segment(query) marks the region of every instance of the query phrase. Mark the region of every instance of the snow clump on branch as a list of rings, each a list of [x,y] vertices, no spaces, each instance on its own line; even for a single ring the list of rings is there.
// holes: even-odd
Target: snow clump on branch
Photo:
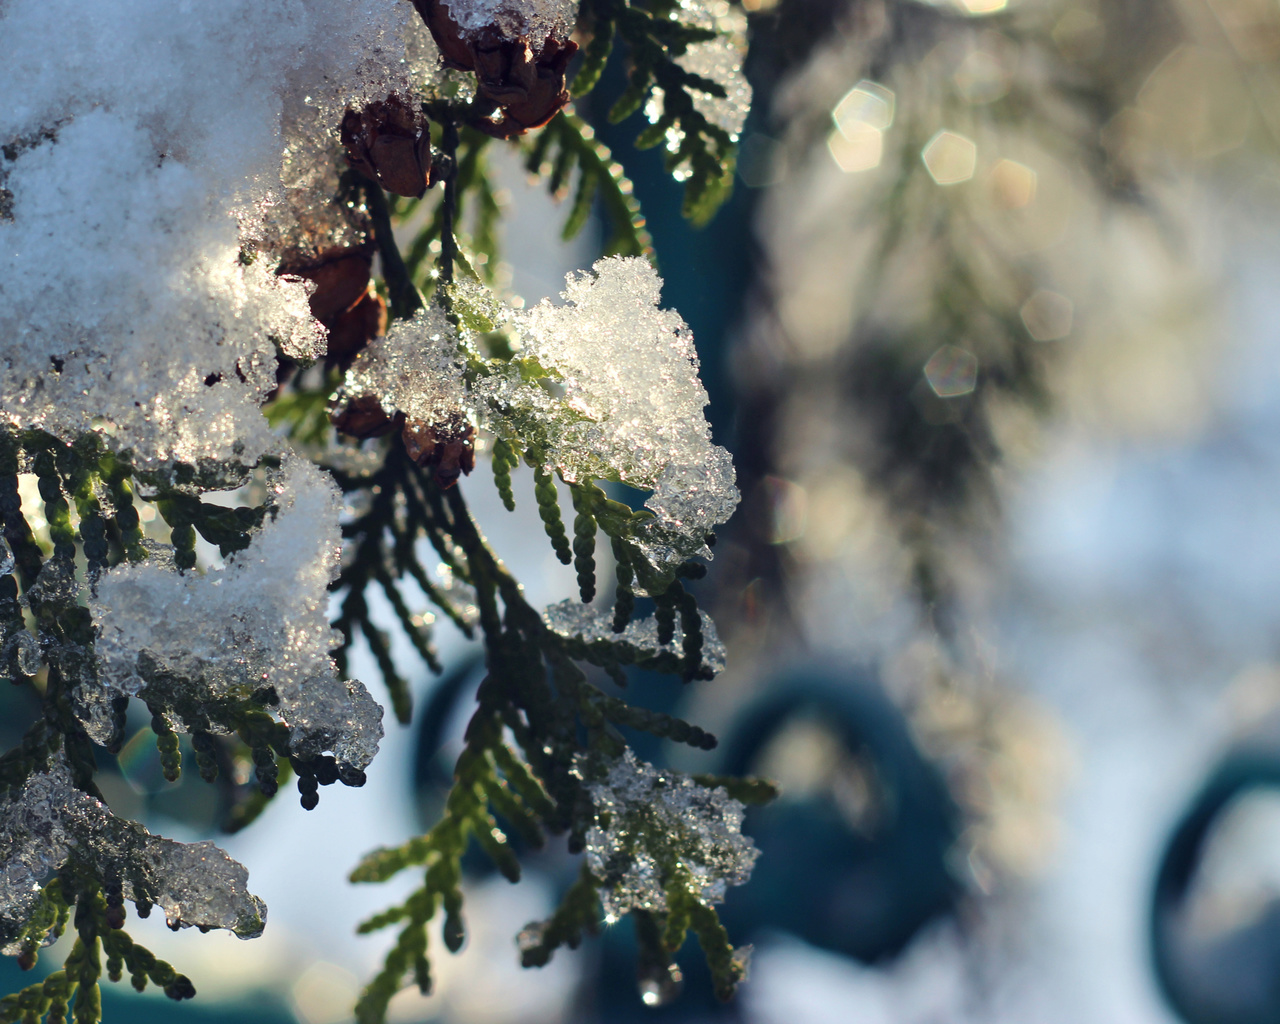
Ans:
[[[11,0],[0,7],[0,65],[6,69],[5,103],[0,108],[0,334],[7,342],[0,368],[0,414],[22,427],[41,427],[70,440],[86,429],[105,427],[144,460],[235,460],[249,465],[276,443],[257,407],[275,384],[276,353],[306,361],[324,353],[324,333],[307,311],[307,286],[240,259],[241,229],[285,211],[282,151],[317,152],[332,141],[344,107],[387,95],[435,60],[428,34],[408,4],[374,0],[317,0],[302,5],[240,0],[183,6],[164,0],[126,0],[89,4],[60,0]]]
[[[650,263],[642,258],[609,257],[596,262],[591,272],[568,276],[561,306],[545,301],[526,311],[510,311],[508,323],[522,346],[519,354],[553,374],[549,387],[527,381],[515,367],[505,376],[494,374],[475,382],[482,417],[499,433],[508,420],[519,430],[532,418],[538,421],[545,440],[545,454],[567,480],[616,480],[652,493],[645,506],[657,516],[646,534],[644,549],[656,566],[671,567],[693,556],[711,557],[705,541],[716,525],[727,522],[739,501],[731,455],[713,442],[703,410],[709,398],[698,376],[699,360],[688,326],[676,311],[659,308],[662,281]]]
[[[0,804],[0,937],[0,954],[19,955],[22,934],[40,899],[40,883],[72,856],[103,875],[119,879],[124,897],[141,905],[158,904],[173,927],[226,928],[244,939],[260,936],[267,916],[264,903],[247,891],[248,871],[211,842],[184,844],[151,835],[145,827],[113,815],[100,801],[75,787],[66,760],[58,753],[44,771],[33,772],[18,793]]]
[[[593,875],[602,882],[601,901],[607,917],[615,920],[634,908],[665,913],[673,889],[686,893],[705,906],[722,902],[728,887],[747,883],[759,853],[752,840],[741,833],[745,807],[722,788],[707,788],[681,773],[659,769],[638,759],[628,747],[597,779],[581,764],[578,769],[593,805],[594,823],[586,835],[587,864]]]
[[[225,568],[201,575],[181,574],[168,567],[146,563],[119,566],[102,577],[91,606],[100,634],[97,646],[100,681],[118,692],[153,697],[163,692],[163,706],[173,708],[171,728],[222,731],[202,710],[238,692],[246,696],[263,685],[275,689],[280,717],[290,726],[290,750],[304,760],[332,750],[341,771],[361,771],[372,761],[382,736],[381,709],[361,682],[340,680],[328,651],[339,639],[327,622],[328,586],[337,571],[340,548],[338,491],[330,479],[306,459],[291,456],[275,486],[280,508],[244,551],[233,554]]]

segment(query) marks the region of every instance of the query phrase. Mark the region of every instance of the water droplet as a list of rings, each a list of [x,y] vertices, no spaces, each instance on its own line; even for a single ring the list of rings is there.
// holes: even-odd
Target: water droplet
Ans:
[[[683,983],[682,973],[677,965],[672,964],[664,968],[659,966],[638,978],[638,989],[642,1000],[646,1006],[655,1007],[666,1005],[673,1001],[680,993]]]

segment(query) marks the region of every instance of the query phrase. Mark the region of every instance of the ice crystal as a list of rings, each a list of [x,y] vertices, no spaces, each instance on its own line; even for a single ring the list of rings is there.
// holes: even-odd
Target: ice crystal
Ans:
[[[699,28],[716,30],[717,38],[692,44],[676,61],[684,70],[710,80],[723,88],[727,96],[719,97],[694,89],[690,92],[695,109],[712,123],[720,127],[736,142],[749,113],[753,91],[741,68],[746,49],[747,18],[741,9],[722,0],[681,0],[678,17],[682,22]],[[661,89],[654,89],[644,111],[652,124],[662,117],[665,97]],[[667,144],[671,152],[678,151],[684,134],[674,127],[668,131]]]
[[[682,658],[683,633],[677,620],[672,641],[666,645],[658,643],[658,627],[654,618],[632,619],[621,633],[613,633],[614,608],[596,609],[576,599],[567,599],[547,608],[542,615],[546,625],[561,636],[579,639],[588,644],[599,641],[630,646],[637,657],[646,658],[663,653]],[[725,668],[725,649],[709,616],[701,617],[703,636],[702,653],[703,667],[717,674]]]
[[[262,933],[267,911],[262,901],[248,892],[248,871],[209,841],[185,845],[152,835],[142,825],[114,816],[100,801],[75,787],[66,761],[58,754],[46,770],[32,773],[16,796],[0,806],[0,952],[12,956],[20,952],[19,938],[37,903],[42,881],[72,858],[103,878],[119,880],[125,898],[161,907],[171,925],[229,929],[242,938],[254,938]]]
[[[699,553],[706,557],[705,536],[731,516],[738,499],[731,456],[713,443],[703,411],[708,397],[698,377],[698,359],[690,330],[676,311],[658,308],[662,279],[645,259],[611,257],[596,262],[592,274],[569,275],[561,307],[545,301],[529,310],[511,313],[511,324],[523,343],[522,356],[531,358],[554,375],[549,387],[527,382],[515,368],[506,378],[493,374],[474,385],[496,430],[509,421],[517,431],[528,431],[530,418],[537,423],[545,453],[567,480],[615,479],[652,493],[645,506],[657,515],[644,539],[649,557],[658,565],[671,565]]]
[[[116,567],[103,577],[91,606],[100,634],[97,645],[102,683],[122,693],[138,693],[149,687],[167,687],[163,703],[174,708],[174,728],[217,728],[207,710],[224,698],[270,685],[279,696],[279,714],[291,728],[291,750],[305,759],[331,750],[342,765],[362,770],[373,758],[382,735],[381,710],[360,681],[342,682],[327,651],[337,640],[327,620],[328,586],[338,568],[340,541],[338,526],[339,498],[335,487],[319,470],[301,458],[290,457],[278,481],[279,510],[245,550],[232,556],[226,567],[201,576],[145,563]]]
[[[598,779],[580,756],[576,770],[593,804],[593,823],[586,836],[587,864],[593,875],[602,882],[601,899],[606,915],[615,919],[635,908],[663,912],[668,908],[668,890],[677,885],[706,906],[723,901],[727,887],[746,883],[759,853],[751,839],[741,833],[744,806],[720,787],[710,789],[679,773],[659,769],[641,760],[628,748]]]
[[[299,265],[318,260],[332,250],[360,248],[367,241],[369,230],[364,211],[339,200],[341,159],[336,145],[308,145],[306,141],[293,138],[285,147],[282,167],[283,195],[264,198],[251,209],[240,212],[240,238],[247,252],[263,252],[279,259],[282,266]]]
[[[37,607],[43,604],[58,605],[66,603],[73,598],[78,588],[74,561],[70,558],[55,556],[44,563],[34,582],[23,597],[25,603]]]
[[[548,930],[548,923],[544,921],[537,921],[526,925],[517,935],[516,942],[518,947],[523,953],[535,949],[544,944]]]
[[[29,676],[34,675],[39,671],[41,664],[41,658],[38,642],[32,634],[26,630],[20,630],[14,638],[18,666],[21,672]]]
[[[444,0],[451,16],[467,36],[474,36],[484,29],[493,26],[509,39],[522,38],[529,40],[536,55],[547,38],[566,40],[572,32],[576,21],[578,4],[572,0]]]
[[[70,698],[73,711],[92,741],[104,747],[110,746],[116,738],[119,726],[116,708],[116,693],[93,680],[82,682],[72,688]]]
[[[428,423],[439,423],[465,407],[467,401],[456,329],[440,309],[434,305],[417,313],[413,319],[396,323],[386,336],[375,340],[357,356],[344,381],[343,390],[349,396],[376,395],[385,413],[403,412],[408,419]]]

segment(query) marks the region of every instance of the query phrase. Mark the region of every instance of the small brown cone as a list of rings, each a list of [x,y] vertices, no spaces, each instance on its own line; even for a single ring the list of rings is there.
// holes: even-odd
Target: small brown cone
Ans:
[[[326,324],[329,332],[326,361],[330,365],[336,365],[346,368],[363,349],[375,338],[385,334],[388,320],[386,302],[370,287],[365,292],[353,306],[339,314]]]
[[[434,467],[434,476],[438,485],[446,489],[454,485],[462,473],[469,474],[475,467],[475,427],[461,414],[456,414],[440,423],[430,424],[420,421],[406,421],[401,434],[408,456],[422,468]]]
[[[301,278],[314,282],[316,287],[309,300],[312,315],[325,324],[360,301],[370,282],[372,258],[368,253],[354,249],[329,249],[312,261],[281,265],[277,275]]]
[[[465,32],[452,17],[444,0],[411,0],[431,32],[447,64],[460,70],[474,71],[477,77],[480,97],[491,102],[502,116],[480,119],[474,123],[478,129],[498,138],[516,137],[546,124],[570,99],[566,84],[566,69],[578,46],[573,40],[555,38],[535,39],[508,36],[493,24],[475,32]]]
[[[403,416],[398,413],[393,417],[386,413],[375,395],[363,395],[351,400],[341,409],[331,414],[331,420],[338,431],[349,436],[362,439],[381,436],[394,431],[403,421]]]
[[[399,195],[420,199],[431,183],[430,123],[418,108],[392,92],[384,101],[373,101],[360,111],[348,110],[343,119],[340,135],[351,165],[386,190]]]
[[[457,70],[470,71],[475,70],[475,58],[459,24],[453,19],[446,4],[436,0],[411,0],[414,6],[428,27],[440,51],[445,64]]]

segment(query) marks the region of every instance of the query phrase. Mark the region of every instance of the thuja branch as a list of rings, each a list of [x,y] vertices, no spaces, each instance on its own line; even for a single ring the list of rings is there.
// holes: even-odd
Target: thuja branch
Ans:
[[[364,638],[403,721],[411,715],[409,675],[395,660],[389,629],[403,629],[427,669],[440,671],[428,605],[485,643],[487,669],[443,821],[426,836],[369,861],[370,877],[413,863],[426,871],[421,892],[374,923],[406,925],[385,970],[362,1003],[362,1019],[376,1019],[407,972],[429,985],[424,923],[443,907],[445,944],[456,949],[463,936],[460,856],[472,840],[513,880],[521,869],[508,834],[533,845],[562,833],[587,866],[552,921],[524,946],[531,964],[612,914],[649,906],[664,937],[693,920],[723,994],[742,975],[708,908],[749,871],[752,854],[727,792],[635,761],[623,742],[629,728],[708,749],[715,740],[695,725],[634,706],[604,689],[634,663],[688,681],[713,674],[720,651],[684,582],[736,499],[727,454],[709,444],[688,330],[657,303],[657,276],[643,259],[598,267],[597,305],[633,318],[618,329],[650,346],[627,370],[651,414],[584,412],[583,382],[481,283],[495,261],[498,203],[484,166],[490,138],[511,139],[544,126],[566,104],[574,11],[565,9],[532,51],[523,37],[480,40],[443,20],[441,3],[415,2],[452,66],[476,73],[474,95],[449,75],[430,74],[430,96],[417,96],[411,55],[378,47],[370,17],[346,4],[316,4],[307,28],[255,21],[253,4],[239,12],[261,60],[227,79],[244,105],[255,176],[266,147],[280,142],[280,174],[248,181],[242,159],[181,176],[223,195],[271,194],[280,201],[244,209],[238,257],[223,266],[226,204],[184,203],[181,210],[113,194],[86,197],[87,224],[114,210],[131,246],[172,259],[191,286],[158,293],[123,271],[120,300],[93,312],[93,353],[65,340],[84,312],[34,293],[30,305],[60,330],[16,333],[14,385],[2,402],[11,418],[59,431],[0,430],[0,671],[32,694],[33,722],[19,745],[0,757],[0,947],[29,967],[43,942],[72,927],[77,935],[61,971],[0,1003],[0,1023],[98,1019],[100,977],[160,985],[173,999],[193,995],[191,983],[123,934],[126,901],[143,917],[159,906],[170,924],[258,935],[266,908],[248,891],[246,870],[210,843],[175,844],[115,815],[98,797],[96,759],[121,747],[130,706],[144,714],[166,780],[192,768],[219,790],[227,828],[243,827],[292,778],[307,810],[326,784],[361,785],[382,736],[382,709],[346,670],[352,644]],[[512,470],[523,461],[534,470],[536,505],[561,558],[574,564],[581,599],[538,613],[473,523],[456,484],[489,439],[504,503],[514,504]],[[559,178],[580,172],[567,229],[579,230],[598,196],[614,224],[618,252],[644,252],[649,244],[625,179],[585,126],[566,113],[551,132]],[[208,119],[184,115],[157,129],[166,172],[224,140],[190,134]],[[438,204],[406,255],[395,243],[392,194],[418,200],[439,181]],[[26,203],[46,185],[14,175],[0,194],[5,230],[27,231]],[[321,40],[353,40],[361,75],[295,61]],[[596,537],[604,532],[617,560],[614,606],[596,610]],[[619,425],[674,442],[649,464],[631,466]],[[632,511],[596,485],[612,479],[654,490],[654,510]],[[57,120],[26,141],[57,164],[71,155]],[[687,67],[685,77],[650,69],[657,88],[724,90]],[[353,175],[328,165],[316,129],[337,128]],[[155,174],[154,158],[112,151],[117,179]],[[328,588],[336,576],[342,644],[331,659]],[[76,265],[48,251],[46,268],[79,295]],[[373,77],[387,90],[359,110],[344,109],[342,97],[367,93]],[[205,496],[239,489],[259,497],[234,510]],[[639,892],[629,864],[655,864],[655,889]],[[648,848],[623,847],[614,825],[648,833]],[[135,104],[118,90],[112,106],[130,132]],[[329,397],[337,427],[364,445],[330,445]],[[375,621],[370,587],[384,596],[393,621]],[[19,490],[20,474],[35,478],[37,515]],[[692,472],[700,475],[698,507],[682,509]],[[609,49],[603,31],[588,61],[597,73]],[[70,117],[81,100],[62,92],[51,103]],[[656,615],[636,621],[636,597],[653,598]],[[665,64],[695,56],[686,44],[660,54]],[[266,395],[271,402],[272,435],[255,416]],[[676,172],[706,170],[681,149]],[[589,423],[604,433],[583,446],[574,437]],[[154,339],[180,335],[188,341],[164,352]],[[269,68],[290,60],[287,88]],[[201,538],[220,556],[201,566]],[[560,510],[559,486],[571,492],[572,512]]]
[[[176,465],[159,472],[139,472],[126,451],[107,451],[103,437],[88,433],[71,446],[41,431],[0,431],[0,511],[5,539],[0,579],[0,660],[12,683],[34,690],[42,712],[19,745],[0,757],[0,852],[8,883],[0,893],[0,945],[28,970],[36,964],[40,949],[73,923],[78,936],[60,971],[0,1001],[0,1022],[72,1019],[89,1024],[100,1017],[100,975],[118,982],[126,968],[137,990],[153,981],[175,1000],[195,995],[191,983],[122,932],[126,899],[133,901],[140,917],[161,904],[172,926],[228,927],[247,937],[262,931],[262,906],[243,889],[244,870],[210,844],[196,854],[201,866],[193,879],[185,849],[109,812],[94,781],[99,751],[118,752],[123,738],[125,694],[109,687],[110,674],[96,655],[93,618],[82,600],[99,601],[131,560],[142,565],[152,554],[143,544],[135,498],[144,492],[175,534],[175,563],[198,531],[229,554],[248,546],[247,532],[262,520],[261,511],[206,505],[186,489],[202,476],[199,467]],[[201,775],[210,779],[211,753],[229,743],[225,733],[251,734],[276,725],[248,695],[229,694],[200,712],[203,729],[219,727],[222,738],[192,729]],[[144,671],[135,692],[152,708],[152,727],[166,777],[176,778],[181,766],[173,724],[193,716],[191,705],[163,688],[159,675]],[[19,470],[35,471],[47,538],[33,530],[17,490]],[[217,909],[204,902],[212,889],[221,889]],[[80,558],[89,569],[83,585],[75,572]],[[49,862],[61,865],[53,879],[43,879]],[[29,609],[35,633],[29,632],[20,601]],[[78,524],[69,517],[72,502],[79,513]]]
[[[565,107],[527,146],[526,169],[544,178],[551,193],[557,196],[567,189],[570,173],[577,167],[578,177],[572,202],[562,232],[565,239],[576,237],[585,226],[594,204],[599,203],[607,218],[610,232],[602,248],[605,254],[653,256],[652,239],[645,227],[646,222],[634,193],[634,187],[608,149],[595,136],[594,129],[569,106]]]
[[[569,850],[580,853],[587,843],[590,800],[582,786],[582,757],[597,757],[610,764],[626,750],[619,724],[704,748],[715,745],[712,736],[675,717],[644,711],[603,693],[574,661],[589,656],[583,644],[554,631],[524,599],[519,585],[484,542],[457,488],[441,492],[429,477],[419,474],[416,480],[430,517],[430,527],[455,540],[463,557],[459,569],[473,587],[485,642],[488,673],[481,685],[442,821],[427,834],[394,849],[376,851],[352,875],[354,881],[381,881],[408,867],[424,867],[423,885],[406,902],[367,921],[362,931],[401,924],[400,937],[384,968],[362,996],[357,1015],[362,1022],[381,1021],[388,1001],[409,974],[424,992],[431,990],[426,929],[438,910],[444,907],[446,946],[455,951],[463,940],[461,857],[473,838],[506,878],[514,882],[520,878],[520,864],[498,819],[535,849],[543,844],[543,832],[571,832]],[[595,906],[599,896],[570,892],[568,907]],[[617,667],[623,651],[597,648],[590,654]],[[595,893],[604,880],[588,873],[580,884]],[[530,964],[546,961],[549,949],[526,959]],[[579,729],[587,737],[585,746],[578,741]]]
[[[737,139],[749,107],[751,91],[736,63],[745,46],[746,19],[738,9],[727,6],[718,13],[697,3],[677,3],[672,0],[585,0],[581,15],[593,36],[574,87],[575,97],[591,89],[611,54],[615,37],[623,41],[629,63],[627,87],[608,112],[609,121],[620,124],[642,109],[649,123],[636,138],[640,149],[665,144],[667,169],[685,183],[684,215],[696,224],[707,223],[731,193]]]
[[[438,281],[446,288],[453,281],[454,267],[458,257],[458,249],[455,231],[455,221],[459,203],[457,155],[459,139],[458,126],[452,117],[446,117],[442,124],[441,150],[445,166],[443,186],[444,192],[441,207],[440,237],[441,251],[438,263]],[[440,301],[447,306],[449,299],[446,290],[441,293]]]
[[[484,260],[479,269],[491,274],[499,255],[496,228],[500,212],[497,197],[486,166],[486,152],[493,139],[465,125],[468,109],[449,102],[433,101],[423,106],[435,127],[438,144],[435,182],[446,180],[450,199],[438,201],[423,225],[414,235],[405,255],[404,262],[412,279],[426,292],[433,292],[442,269],[445,219],[449,220],[447,232],[453,240],[453,262],[461,258],[461,247],[458,241],[462,223],[471,207],[475,207],[468,247]],[[417,200],[401,200],[399,206],[406,218],[417,209]],[[433,265],[427,260],[434,248],[438,251],[440,263]]]
[[[400,319],[406,319],[423,306],[423,301],[395,241],[389,205],[385,193],[376,184],[366,181],[363,189],[381,262],[393,316]]]
[[[588,854],[583,875],[551,922],[528,929],[525,963],[544,963],[556,946],[596,927],[602,903],[618,916],[637,905],[666,906],[706,924],[725,886],[745,881],[755,850],[738,832],[741,806],[722,789],[639,763],[627,749],[624,730],[636,730],[708,750],[715,737],[674,716],[647,711],[601,689],[596,674],[625,685],[627,665],[636,665],[686,681],[713,676],[719,658],[711,629],[682,581],[703,574],[696,560],[660,565],[654,551],[706,552],[701,535],[685,540],[657,530],[653,515],[612,500],[589,478],[572,478],[551,457],[544,428],[483,403],[504,417],[492,445],[496,483],[507,507],[515,507],[511,470],[523,460],[534,469],[536,507],[559,558],[576,566],[581,599],[540,613],[483,538],[452,475],[441,475],[440,448],[418,448],[416,438],[441,435],[442,425],[413,417],[439,415],[442,399],[395,414],[378,406],[391,431],[403,422],[402,434],[383,441],[381,466],[366,476],[335,469],[335,479],[360,511],[343,529],[350,547],[335,589],[344,594],[336,626],[344,635],[342,662],[357,630],[365,637],[403,721],[409,717],[409,687],[391,657],[391,643],[371,614],[363,592],[373,582],[385,592],[397,620],[429,667],[438,663],[400,587],[410,579],[438,609],[469,632],[478,626],[487,665],[442,820],[425,835],[370,855],[352,875],[357,881],[380,881],[411,866],[424,870],[422,885],[407,901],[368,920],[363,931],[399,925],[397,944],[357,1006],[361,1022],[380,1022],[394,993],[408,978],[429,991],[428,925],[443,908],[445,946],[458,949],[464,936],[461,858],[473,840],[512,882],[520,878],[520,860],[507,837],[513,832],[535,849],[551,834],[568,834],[569,852]],[[501,335],[479,295],[454,290],[459,132],[451,119],[440,124],[442,196],[437,214],[441,255],[432,311],[412,317],[411,331],[423,330],[437,357],[412,341],[394,377],[371,377],[358,358],[340,398],[339,428],[352,424],[361,388],[452,364],[462,369],[467,388],[516,369],[523,380],[548,376],[545,366],[500,344],[487,355],[473,347],[470,331]],[[668,815],[651,821],[646,847],[608,852],[616,839],[604,807],[617,806],[616,826],[638,787],[649,794],[635,813]],[[617,564],[616,604],[597,615],[588,605],[596,593],[595,544],[600,530],[609,538]],[[729,994],[745,968],[714,927],[699,930],[722,995]],[[657,864],[652,891],[638,892],[629,868],[640,860]],[[567,532],[555,481],[557,476],[573,496],[572,543]],[[632,621],[636,590],[655,599],[653,619]],[[419,555],[420,541],[440,560],[445,577],[433,579]],[[448,403],[477,402],[477,396],[449,390]],[[393,360],[390,336],[379,360]],[[459,349],[448,352],[450,323]]]

